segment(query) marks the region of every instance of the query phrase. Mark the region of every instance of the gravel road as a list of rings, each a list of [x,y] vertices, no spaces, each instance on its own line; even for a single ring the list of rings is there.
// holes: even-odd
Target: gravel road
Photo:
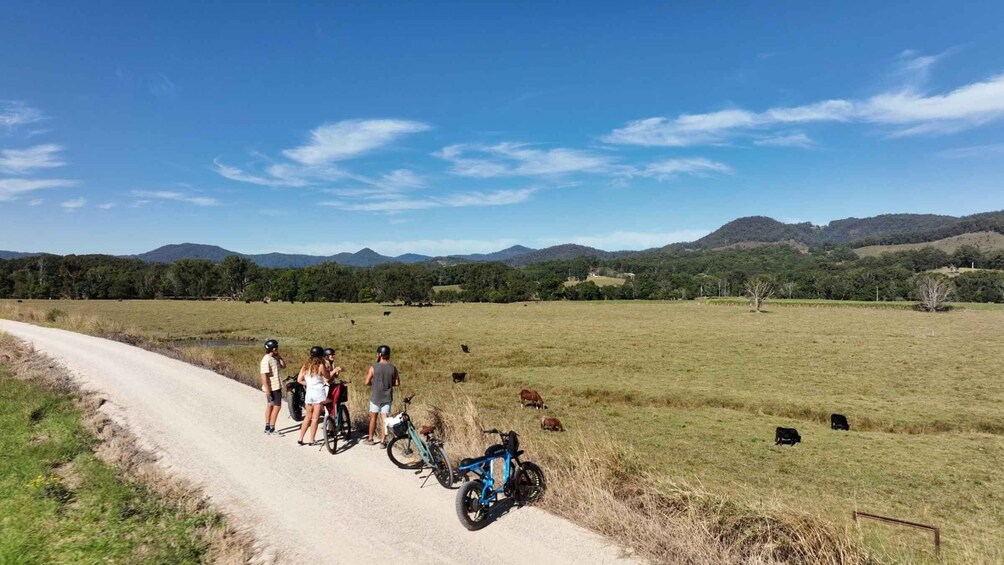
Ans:
[[[1,319],[0,329],[33,344],[37,350],[63,363],[85,389],[95,391],[108,400],[102,408],[111,418],[128,428],[171,474],[199,486],[235,525],[250,528],[256,539],[283,563],[385,563],[482,565],[513,563],[572,564],[633,563],[618,546],[602,537],[533,507],[513,510],[477,533],[464,530],[454,513],[454,491],[443,489],[432,477],[422,488],[423,476],[394,467],[383,450],[361,443],[332,457],[324,448],[297,446],[295,434],[271,438],[262,433],[263,393],[207,370],[119,342]],[[293,424],[284,409],[277,426],[285,428]]]

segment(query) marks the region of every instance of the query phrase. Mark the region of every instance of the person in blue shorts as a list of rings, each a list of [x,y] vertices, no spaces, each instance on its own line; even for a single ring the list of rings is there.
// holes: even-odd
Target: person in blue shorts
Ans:
[[[397,368],[390,361],[391,349],[386,345],[380,345],[377,350],[377,362],[369,368],[365,381],[366,385],[371,387],[369,411],[369,432],[365,442],[370,445],[377,445],[373,438],[378,414],[381,416],[381,445],[386,445],[386,419],[390,412],[393,394],[393,387],[401,385]]]

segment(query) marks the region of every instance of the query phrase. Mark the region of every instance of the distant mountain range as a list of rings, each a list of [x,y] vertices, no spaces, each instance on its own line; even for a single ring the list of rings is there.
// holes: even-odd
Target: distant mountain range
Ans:
[[[708,235],[693,242],[668,244],[664,248],[645,251],[681,251],[703,249],[715,249],[775,243],[785,243],[801,248],[809,248],[829,244],[857,247],[880,244],[886,245],[929,242],[966,233],[993,231],[1004,234],[1004,210],[960,217],[923,214],[891,214],[865,218],[849,218],[833,221],[822,227],[807,222],[787,224],[764,216],[743,217],[728,223]],[[629,251],[608,251],[567,243],[538,250],[518,245],[492,253],[433,257],[411,253],[392,257],[382,255],[368,248],[352,253],[343,253],[327,256],[273,253],[263,254],[242,254],[212,245],[184,243],[164,246],[132,257],[148,262],[171,263],[180,259],[205,259],[218,262],[231,255],[245,257],[264,267],[275,268],[292,268],[309,266],[332,261],[346,266],[367,267],[389,263],[418,263],[432,261],[442,264],[499,261],[514,266],[524,266],[551,260],[566,260],[581,256],[590,256],[605,259],[643,252]],[[41,254],[7,251],[0,251],[0,259],[9,259]]]

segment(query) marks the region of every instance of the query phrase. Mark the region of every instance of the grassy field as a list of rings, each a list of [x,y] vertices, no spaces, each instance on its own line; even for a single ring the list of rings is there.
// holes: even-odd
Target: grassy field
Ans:
[[[97,459],[93,453],[98,440],[82,426],[81,413],[70,393],[53,389],[39,382],[14,379],[10,365],[0,364],[0,475],[0,563],[201,563],[209,557],[207,545],[197,533],[209,527],[215,518],[208,512],[190,512],[176,506],[134,481],[123,478],[117,470]]]
[[[897,308],[768,307],[766,314],[749,313],[743,305],[714,307],[703,302],[563,302],[498,305],[460,304],[427,308],[392,308],[371,304],[268,304],[169,302],[29,302],[0,306],[0,314],[106,334],[130,332],[162,344],[189,338],[257,340],[251,345],[181,348],[180,356],[255,380],[261,340],[276,336],[292,366],[300,362],[310,344],[333,345],[357,388],[378,344],[390,343],[407,393],[418,392],[416,417],[432,406],[440,413],[470,413],[485,426],[513,426],[527,438],[528,452],[549,471],[572,459],[568,474],[592,468],[590,445],[628,472],[605,475],[622,482],[625,475],[642,477],[664,495],[660,508],[675,510],[680,503],[714,513],[728,507],[741,516],[809,516],[863,542],[872,555],[903,561],[923,561],[932,557],[931,542],[920,534],[882,525],[850,526],[853,509],[941,526],[946,560],[954,563],[1004,561],[1004,309],[997,307],[928,314]],[[545,435],[538,427],[538,412],[520,410],[516,394],[521,387],[537,388],[548,403],[546,414],[560,417],[570,433]],[[804,442],[795,448],[773,446],[774,426],[798,427]],[[602,531],[618,527],[595,507],[578,521]],[[852,433],[831,432],[827,420],[832,411],[848,415]],[[712,531],[746,528],[715,513]],[[454,386],[449,377],[452,371],[468,371],[470,382]],[[449,450],[471,449],[469,439],[450,441]],[[586,514],[552,502],[564,515]],[[354,413],[359,413],[363,394],[356,392]],[[624,493],[610,498],[631,505]],[[461,353],[460,342],[470,345],[470,354]]]
[[[933,247],[950,254],[963,245],[972,245],[986,252],[1004,249],[1004,234],[993,232],[977,232],[958,235],[930,242],[911,244],[887,245],[879,245],[862,247],[854,250],[860,257],[877,256],[883,253],[912,250],[916,250],[926,247]]]

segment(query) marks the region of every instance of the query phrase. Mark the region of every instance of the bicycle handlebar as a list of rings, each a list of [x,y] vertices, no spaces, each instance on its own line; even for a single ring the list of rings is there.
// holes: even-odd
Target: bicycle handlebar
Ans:
[[[410,404],[415,395],[416,394],[411,394],[413,395],[408,396],[404,399],[404,403],[406,404]]]

